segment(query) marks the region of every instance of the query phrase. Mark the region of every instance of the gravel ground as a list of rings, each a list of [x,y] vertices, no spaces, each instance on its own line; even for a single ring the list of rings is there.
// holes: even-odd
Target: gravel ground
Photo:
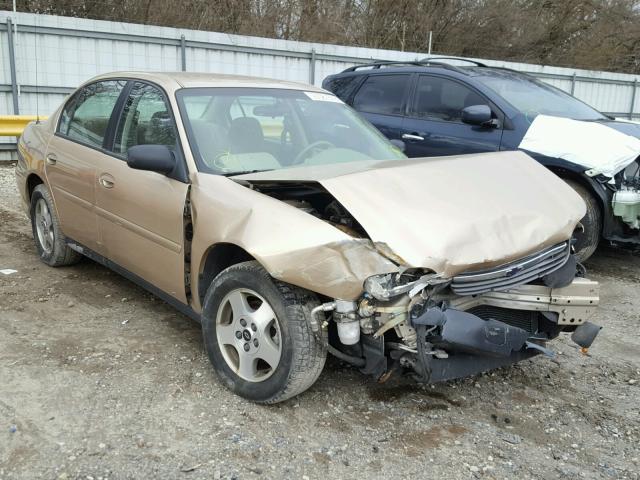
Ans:
[[[0,268],[18,269],[17,273],[0,277],[0,479],[28,478],[73,479],[175,478],[179,479],[328,478],[545,478],[640,478],[640,357],[639,316],[640,256],[629,251],[603,247],[588,264],[590,277],[602,282],[602,302],[595,321],[606,326],[586,357],[564,338],[553,343],[559,354],[556,361],[540,357],[486,375],[425,387],[400,378],[381,386],[332,358],[314,388],[284,404],[264,408],[245,401],[226,391],[215,377],[204,354],[199,326],[131,283],[89,260],[69,268],[51,269],[38,261],[26,217],[20,211],[11,167],[0,167]]]

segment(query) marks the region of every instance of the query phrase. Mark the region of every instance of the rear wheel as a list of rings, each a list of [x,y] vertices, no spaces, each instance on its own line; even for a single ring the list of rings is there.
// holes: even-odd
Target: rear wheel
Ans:
[[[602,228],[602,215],[600,207],[597,200],[591,192],[582,184],[572,180],[564,179],[564,181],[574,189],[582,198],[586,205],[586,214],[580,221],[584,229],[577,229],[574,235],[576,242],[574,246],[576,252],[576,256],[579,262],[583,262],[589,258],[595,251],[598,245],[600,239]]]
[[[65,241],[65,238],[61,231],[58,218],[55,210],[52,198],[47,188],[43,183],[34,188],[31,198],[30,214],[32,226],[33,235],[40,258],[47,265],[55,267],[75,264],[81,259],[82,255],[68,247]]]
[[[326,359],[326,340],[315,335],[311,330],[310,315],[311,309],[318,304],[317,298],[311,292],[274,280],[255,260],[235,265],[225,270],[216,277],[209,288],[205,298],[202,319],[204,341],[207,353],[214,368],[225,385],[240,396],[259,403],[276,403],[290,398],[309,388],[320,375]]]

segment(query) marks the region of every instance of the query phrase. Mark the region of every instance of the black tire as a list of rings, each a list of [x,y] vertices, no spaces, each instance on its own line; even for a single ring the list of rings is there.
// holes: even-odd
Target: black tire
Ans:
[[[598,201],[590,191],[585,186],[578,182],[567,179],[563,180],[577,192],[582,198],[586,205],[586,215],[580,220],[584,230],[578,229],[574,232],[576,257],[580,263],[584,262],[595,252],[600,240],[602,229],[602,212]]]
[[[41,260],[46,264],[53,267],[65,266],[75,264],[81,260],[82,255],[68,247],[66,243],[65,238],[60,228],[60,224],[50,192],[44,184],[40,184],[35,187],[31,196],[30,213],[32,227],[32,231],[37,250]],[[36,212],[39,201],[44,201],[48,210],[50,218],[50,224],[47,230],[51,232],[51,245],[47,249],[38,234],[36,222]]]
[[[310,317],[311,309],[319,304],[317,297],[311,292],[273,279],[256,261],[249,261],[229,267],[218,275],[209,287],[203,303],[202,325],[205,348],[213,367],[225,386],[235,393],[256,403],[271,404],[283,401],[301,393],[313,385],[319,376],[324,366],[326,358],[326,336],[318,336],[311,330]],[[280,330],[281,355],[277,366],[264,381],[247,381],[232,369],[223,355],[216,331],[218,310],[225,307],[221,304],[226,297],[239,289],[249,289],[257,293],[266,300],[275,314]]]

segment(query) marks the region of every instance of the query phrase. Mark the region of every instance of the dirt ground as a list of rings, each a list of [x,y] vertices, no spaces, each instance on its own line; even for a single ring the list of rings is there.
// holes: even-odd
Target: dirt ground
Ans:
[[[330,360],[316,385],[304,394],[284,404],[267,407],[254,405],[229,393],[217,380],[203,351],[200,326],[126,280],[87,259],[75,267],[52,269],[38,262],[27,218],[20,212],[12,167],[0,167],[0,269],[13,268],[18,273],[0,276],[0,479],[115,479],[142,478],[195,479],[436,478],[459,479],[595,478],[640,479],[640,255],[624,250],[603,247],[588,264],[589,276],[601,282],[601,306],[594,321],[605,327],[587,357],[581,354],[567,338],[556,341],[557,361],[539,357],[486,375],[426,387],[401,379],[382,386],[337,361]]]

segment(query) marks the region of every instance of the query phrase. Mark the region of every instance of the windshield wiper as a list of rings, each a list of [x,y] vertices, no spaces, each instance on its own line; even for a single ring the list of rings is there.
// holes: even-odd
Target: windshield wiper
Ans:
[[[263,172],[272,171],[275,169],[255,169],[253,170],[240,171],[234,172],[222,173],[221,175],[226,177],[233,176]]]

